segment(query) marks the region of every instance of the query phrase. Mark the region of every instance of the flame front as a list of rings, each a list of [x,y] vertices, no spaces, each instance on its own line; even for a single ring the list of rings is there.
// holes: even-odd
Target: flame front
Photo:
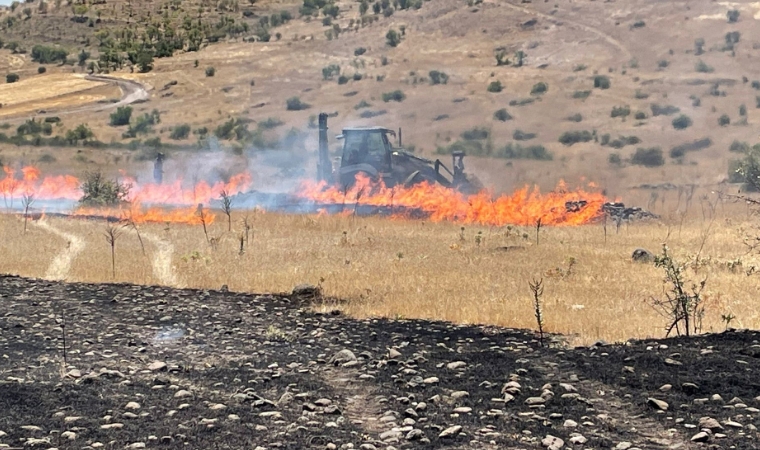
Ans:
[[[377,206],[387,206],[411,209],[421,211],[430,217],[431,221],[449,221],[468,224],[478,224],[491,226],[514,225],[533,226],[540,220],[543,225],[562,226],[580,225],[589,223],[598,217],[606,200],[603,194],[596,192],[589,192],[582,189],[569,191],[564,182],[560,182],[555,191],[543,194],[536,188],[525,187],[513,193],[494,197],[489,191],[482,191],[476,194],[467,196],[459,192],[441,185],[432,185],[425,182],[409,187],[401,187],[389,188],[381,183],[376,183],[365,176],[358,175],[354,186],[345,193],[336,187],[327,186],[324,182],[302,184],[301,195],[317,203],[326,204],[344,203]],[[586,201],[585,206],[576,211],[567,211],[566,202]]]

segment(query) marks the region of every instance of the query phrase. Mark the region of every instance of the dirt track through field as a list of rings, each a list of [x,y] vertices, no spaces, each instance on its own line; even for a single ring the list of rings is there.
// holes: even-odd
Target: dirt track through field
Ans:
[[[81,253],[85,246],[84,240],[79,236],[65,232],[48,224],[47,222],[41,220],[36,223],[39,227],[59,236],[67,241],[67,245],[61,252],[56,255],[45,274],[45,278],[56,281],[65,280],[70,270],[72,262],[80,252]]]

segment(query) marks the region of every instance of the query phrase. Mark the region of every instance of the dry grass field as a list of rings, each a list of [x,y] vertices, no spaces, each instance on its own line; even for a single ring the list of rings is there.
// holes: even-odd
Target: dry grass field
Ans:
[[[258,212],[233,212],[233,231],[229,233],[222,215],[209,227],[210,245],[200,225],[145,224],[138,227],[145,249],[144,255],[135,230],[125,227],[116,242],[116,277],[112,278],[110,248],[105,238],[105,222],[58,218],[30,222],[25,235],[21,217],[1,214],[0,272],[87,282],[126,282],[217,289],[226,284],[232,291],[287,292],[300,283],[321,284],[326,295],[348,301],[339,306],[352,315],[442,319],[462,323],[482,323],[513,327],[536,328],[529,281],[544,279],[544,311],[547,330],[567,334],[571,343],[590,343],[600,339],[609,341],[662,336],[665,320],[647,303],[653,298],[662,298],[666,286],[663,269],[632,261],[630,255],[639,246],[658,252],[665,241],[678,261],[692,263],[686,272],[689,280],[699,282],[706,278],[704,331],[725,329],[721,316],[730,314],[736,317],[730,326],[760,328],[760,317],[755,302],[760,280],[752,267],[760,266],[758,254],[748,254],[742,238],[753,231],[753,222],[742,205],[720,204],[712,215],[708,206],[695,203],[686,214],[673,215],[658,222],[624,224],[619,230],[609,224],[606,241],[602,224],[541,229],[538,246],[535,241],[535,229],[515,227],[488,228],[447,223],[336,216],[292,216]],[[243,255],[239,253],[238,234],[245,216],[253,226]]]

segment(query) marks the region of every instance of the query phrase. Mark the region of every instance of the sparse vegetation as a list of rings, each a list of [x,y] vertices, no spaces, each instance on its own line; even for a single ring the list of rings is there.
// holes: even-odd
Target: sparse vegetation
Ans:
[[[675,114],[681,111],[679,108],[671,105],[667,105],[663,106],[658,104],[652,104],[651,107],[652,115],[655,117],[662,115],[666,115],[666,116]]]
[[[522,141],[534,139],[536,137],[536,133],[531,133],[523,132],[522,130],[518,129],[513,132],[513,139],[518,141]]]
[[[123,107],[118,107],[116,111],[110,115],[110,126],[122,126],[129,125],[131,118],[133,110],[132,106],[121,106]]]
[[[546,93],[548,90],[548,84],[544,82],[540,82],[533,85],[533,86],[530,93],[532,95],[540,95]]]
[[[487,91],[491,93],[497,93],[502,92],[503,88],[503,86],[499,80],[497,80],[489,83],[488,88],[487,86]]]
[[[392,101],[401,102],[405,100],[406,99],[406,95],[400,90],[394,90],[396,91],[387,92],[382,94],[382,100],[387,103],[388,102]]]
[[[608,76],[598,75],[593,78],[594,84],[594,88],[603,89],[609,89],[611,86],[611,82]]]
[[[661,148],[657,147],[652,147],[650,148],[637,148],[631,159],[631,164],[644,166],[645,167],[656,167],[664,165],[665,162]]]
[[[748,143],[739,141],[738,140],[734,140],[729,147],[729,151],[731,152],[742,153],[747,153],[750,149],[750,147]]]
[[[610,113],[611,118],[623,117],[624,118],[630,115],[630,108],[628,105],[624,105],[626,106],[614,107],[612,108],[611,115]]]
[[[6,83],[13,83],[17,82],[20,78],[18,74],[14,73],[10,73],[6,75]]]
[[[559,142],[567,146],[571,146],[577,143],[588,142],[593,139],[593,134],[585,129],[581,131],[568,131],[563,133],[559,138]]]
[[[392,29],[387,32],[386,37],[386,44],[390,47],[397,47],[401,42],[402,38],[400,34],[396,31],[396,30]]]
[[[181,140],[186,139],[189,135],[192,127],[188,124],[182,124],[174,127],[170,135],[170,139],[177,140]]]
[[[503,122],[505,122],[513,119],[513,118],[506,109],[507,108],[502,108],[494,112],[493,118],[497,120]]]
[[[292,97],[286,100],[286,109],[289,111],[299,111],[308,109],[311,106],[301,101],[299,97]]]
[[[700,59],[696,64],[694,69],[698,72],[703,73],[712,73],[714,70],[714,68],[710,66]]]
[[[108,206],[115,206],[127,202],[127,198],[131,187],[117,180],[112,180],[108,179],[100,172],[87,172],[81,185],[82,195],[79,201],[83,206],[97,207]]]
[[[208,77],[214,77],[216,72],[214,67],[207,67],[205,70],[205,76]]]
[[[691,126],[693,122],[691,118],[685,115],[681,114],[672,121],[672,125],[674,129],[681,130],[685,129]]]
[[[572,97],[575,99],[580,99],[584,100],[590,96],[591,92],[590,90],[586,90],[582,91],[576,91],[574,92]]]
[[[429,77],[431,85],[447,84],[449,77],[446,73],[437,70],[429,71]]]
[[[567,117],[566,120],[577,123],[582,121],[583,120],[583,116],[579,113],[575,113]]]
[[[718,125],[721,126],[725,126],[729,125],[731,121],[729,116],[725,114],[724,114],[720,116],[718,120]]]

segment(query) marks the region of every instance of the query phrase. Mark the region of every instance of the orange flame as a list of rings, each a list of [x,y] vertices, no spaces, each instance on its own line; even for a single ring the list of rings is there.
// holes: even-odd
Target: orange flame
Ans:
[[[582,189],[568,191],[564,182],[560,182],[555,191],[543,195],[537,188],[531,189],[526,187],[508,195],[502,195],[495,198],[487,191],[467,196],[443,186],[423,183],[406,188],[402,187],[390,188],[381,183],[373,183],[368,177],[358,175],[356,185],[345,193],[336,187],[329,187],[324,183],[305,183],[302,187],[302,196],[318,203],[357,203],[361,205],[402,207],[419,210],[427,214],[432,221],[450,221],[462,223],[500,226],[508,224],[530,226],[534,225],[540,220],[543,225],[561,226],[580,225],[589,223],[599,216],[602,207],[606,200],[603,194],[596,192],[588,192]],[[566,202],[582,201],[587,202],[585,207],[573,212],[567,211]]]

